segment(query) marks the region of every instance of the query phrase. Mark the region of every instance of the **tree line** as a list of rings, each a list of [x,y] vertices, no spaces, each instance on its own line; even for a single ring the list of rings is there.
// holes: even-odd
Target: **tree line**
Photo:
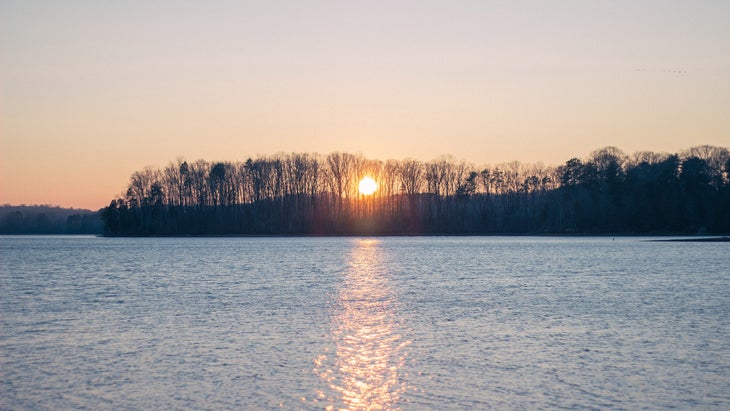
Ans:
[[[104,233],[102,221],[99,214],[90,210],[67,208],[45,205],[23,205],[19,206],[3,205],[0,208],[0,234],[100,234]]]
[[[148,167],[132,174],[127,189],[100,212],[107,235],[317,235],[340,234],[476,234],[519,233],[730,233],[730,153],[726,147],[699,146],[677,154],[639,152],[629,155],[612,146],[593,151],[586,159],[573,158],[558,166],[513,162],[480,168],[448,156],[425,162],[413,159],[379,161],[352,154],[336,152],[325,155],[304,153],[280,154],[232,162],[187,161],[179,159],[161,168]],[[366,196],[358,193],[358,183],[365,175],[374,178],[380,186],[374,195]]]

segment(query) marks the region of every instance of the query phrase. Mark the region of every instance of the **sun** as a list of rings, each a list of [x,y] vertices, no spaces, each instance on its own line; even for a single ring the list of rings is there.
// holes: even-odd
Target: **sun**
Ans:
[[[378,189],[378,185],[375,180],[370,177],[366,176],[360,180],[358,188],[360,193],[364,195],[370,195],[374,193]]]

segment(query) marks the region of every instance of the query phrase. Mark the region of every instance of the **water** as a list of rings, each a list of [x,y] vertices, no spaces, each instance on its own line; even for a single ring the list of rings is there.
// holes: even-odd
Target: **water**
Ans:
[[[730,256],[728,243],[683,243],[649,242],[636,238],[448,238],[234,238],[116,239],[85,237],[0,237],[0,409],[341,409],[364,410],[389,409],[730,409]]]

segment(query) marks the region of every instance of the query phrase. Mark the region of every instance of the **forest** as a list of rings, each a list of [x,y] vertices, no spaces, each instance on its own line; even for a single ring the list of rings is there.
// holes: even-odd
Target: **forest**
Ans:
[[[586,159],[572,158],[558,166],[514,162],[478,167],[448,156],[425,162],[413,159],[381,161],[339,151],[325,155],[305,153],[279,154],[231,162],[187,161],[179,159],[161,168],[149,167],[132,173],[127,189],[100,211],[106,235],[122,236],[213,235],[336,235],[539,234],[667,234],[730,233],[730,153],[726,147],[697,146],[680,153],[637,152],[630,155],[615,147],[595,149]],[[366,196],[358,191],[358,183],[365,175],[373,178],[379,186],[375,193]]]
[[[103,234],[102,222],[98,213],[90,210],[68,208],[46,205],[22,205],[18,206],[2,205],[0,209],[0,234]]]

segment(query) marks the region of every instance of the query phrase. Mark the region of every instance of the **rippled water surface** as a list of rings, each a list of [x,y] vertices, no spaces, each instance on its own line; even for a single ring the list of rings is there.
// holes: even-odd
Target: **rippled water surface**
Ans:
[[[726,243],[648,242],[638,238],[427,237],[423,238],[212,238],[118,239],[86,237],[0,237],[0,409],[349,409],[353,410],[544,409],[730,409],[730,246]]]

